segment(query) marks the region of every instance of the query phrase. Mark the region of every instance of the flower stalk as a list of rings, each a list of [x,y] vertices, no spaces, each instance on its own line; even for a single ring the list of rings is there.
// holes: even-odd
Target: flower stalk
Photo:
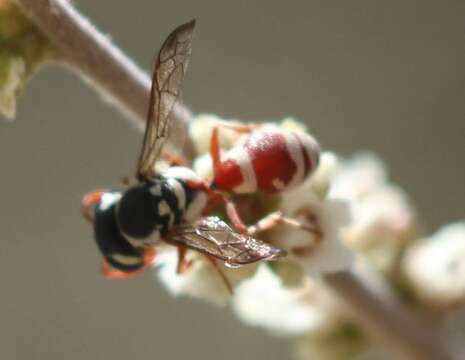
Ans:
[[[375,339],[381,342],[401,359],[413,359],[430,360],[439,359],[450,360],[455,359],[444,342],[443,336],[429,325],[422,323],[421,319],[415,318],[405,310],[401,304],[384,301],[379,298],[358,279],[356,275],[348,271],[324,275],[325,284],[334,291],[348,308],[348,311],[361,326]]]

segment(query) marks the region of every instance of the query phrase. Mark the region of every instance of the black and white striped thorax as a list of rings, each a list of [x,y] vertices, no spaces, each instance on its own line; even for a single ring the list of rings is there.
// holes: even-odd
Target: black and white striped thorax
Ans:
[[[199,218],[199,204],[203,211],[207,198],[206,194],[190,188],[183,179],[163,175],[159,175],[152,179],[146,181],[130,189],[124,193],[116,209],[117,215],[117,221],[121,231],[132,245],[137,247],[154,244],[168,233],[174,226],[178,225],[184,220],[191,221],[196,214]]]
[[[163,173],[136,185],[123,192],[109,192],[104,194],[100,203],[95,210],[95,220],[94,224],[97,244],[101,252],[112,266],[120,270],[131,271],[143,266],[143,249],[154,244],[167,235],[173,227],[185,221],[190,223],[201,217],[207,203],[208,197],[207,192],[189,187],[187,181],[200,181],[199,177],[190,169],[181,167],[173,167]]]

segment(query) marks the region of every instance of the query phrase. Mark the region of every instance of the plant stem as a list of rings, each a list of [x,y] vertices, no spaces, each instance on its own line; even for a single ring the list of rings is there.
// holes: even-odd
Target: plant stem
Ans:
[[[433,329],[430,324],[426,324],[408,312],[401,304],[385,301],[375,294],[362,283],[355,274],[347,271],[324,275],[325,284],[335,292],[348,309],[351,314],[365,330],[369,336],[383,343],[388,351],[396,354],[398,358],[414,360],[450,360],[454,358],[441,334]]]
[[[57,55],[57,59],[82,76],[99,90],[105,100],[117,106],[127,114],[131,120],[138,119],[138,125],[144,125],[147,111],[151,80],[148,75],[75,9],[70,4],[69,0],[16,0],[24,12],[37,27],[42,34],[50,41]],[[186,125],[190,115],[189,111],[183,106],[178,103],[174,108],[171,115],[176,123],[173,129],[186,132]],[[182,134],[177,134],[176,138],[187,137]],[[186,144],[189,151],[191,145]]]

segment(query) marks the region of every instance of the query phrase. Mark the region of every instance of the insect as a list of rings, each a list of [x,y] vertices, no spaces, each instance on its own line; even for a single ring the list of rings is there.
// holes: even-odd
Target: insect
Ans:
[[[187,266],[185,255],[187,249],[193,249],[203,254],[216,266],[215,258],[223,261],[227,266],[234,267],[262,260],[274,260],[286,254],[284,250],[274,247],[245,234],[237,233],[221,220],[213,216],[205,217],[208,206],[218,200],[218,194],[211,189],[208,183],[197,175],[189,168],[181,166],[173,166],[161,173],[156,173],[154,167],[161,154],[165,142],[168,137],[172,123],[170,114],[178,97],[181,83],[187,68],[191,52],[191,44],[195,20],[178,27],[168,36],[161,48],[155,62],[147,121],[142,147],[138,161],[136,175],[137,184],[124,191],[94,191],[83,197],[82,208],[84,216],[93,223],[95,239],[104,259],[103,268],[104,275],[111,278],[126,278],[142,271],[152,264],[155,256],[154,245],[162,241],[178,247],[178,272],[182,272]]]

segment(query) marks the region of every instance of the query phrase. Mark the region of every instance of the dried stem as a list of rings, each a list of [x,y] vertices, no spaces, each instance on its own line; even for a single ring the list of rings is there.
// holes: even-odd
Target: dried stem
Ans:
[[[128,115],[131,120],[136,119],[139,125],[144,125],[147,112],[148,101],[150,90],[150,77],[142,70],[104,35],[98,31],[95,27],[65,0],[16,0],[24,12],[43,34],[48,38],[57,54],[57,59],[82,76],[98,89],[106,100],[116,105]],[[186,131],[186,125],[191,113],[183,106],[178,103],[174,109],[172,115],[177,123],[174,127],[179,131]],[[191,145],[186,143],[188,150],[191,149]],[[154,55],[157,49],[153,49]],[[176,138],[180,138],[179,133]]]
[[[325,275],[324,279],[327,286],[337,293],[352,315],[361,325],[370,336],[383,343],[389,351],[396,354],[398,358],[416,360],[450,360],[454,358],[441,334],[420,319],[416,318],[399,304],[382,300],[369,289],[352,272],[340,272]]]
[[[150,78],[116,47],[65,0],[16,0],[26,14],[55,47],[59,59],[99,88],[106,99],[110,99],[127,113],[132,114],[143,125],[147,109],[150,85]],[[352,273],[339,273],[324,276],[329,287],[339,294],[350,307],[355,317],[363,326],[388,345],[390,350],[406,358],[419,360],[440,359],[452,359],[441,342],[441,338],[426,326],[422,326],[400,307],[385,303],[371,292]],[[175,107],[173,116],[178,123],[175,129],[184,129],[189,113],[184,106],[179,105]]]

